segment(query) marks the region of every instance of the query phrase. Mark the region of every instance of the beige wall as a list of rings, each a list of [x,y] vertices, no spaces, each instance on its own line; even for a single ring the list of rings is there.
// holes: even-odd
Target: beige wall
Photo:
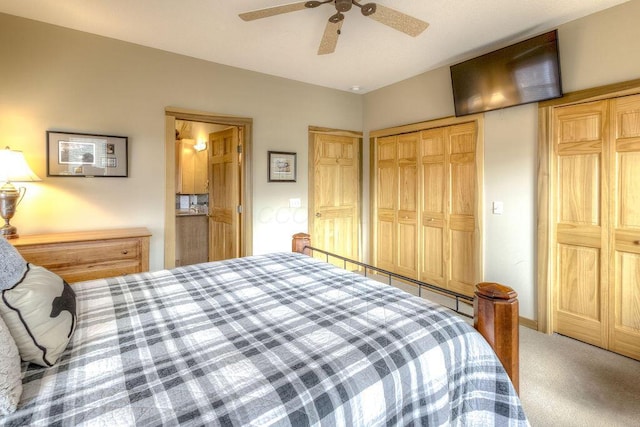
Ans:
[[[288,206],[289,198],[300,197],[306,208],[307,188],[307,131],[309,125],[358,130],[362,130],[362,96],[319,87],[229,67],[6,15],[0,14],[0,144],[24,151],[28,162],[43,181],[28,185],[28,191],[12,222],[22,234],[57,231],[146,226],[152,231],[150,268],[154,270],[163,267],[164,189],[165,164],[164,153],[164,109],[169,106],[253,118],[254,179],[254,253],[290,249],[290,234],[308,229],[306,211],[293,215]],[[45,130],[57,130],[129,136],[130,178],[60,178],[46,176]],[[300,168],[297,183],[267,183],[266,154],[268,150],[297,151]]]
[[[515,288],[519,292],[521,315],[530,319],[536,319],[535,243],[536,245],[536,186],[537,104],[532,104],[485,113],[484,242],[484,264],[485,280],[502,282]],[[632,1],[559,27],[559,37],[563,88],[566,92],[640,78],[640,52],[637,42],[640,38],[640,26],[636,23],[640,13],[640,0]],[[364,95],[364,132],[383,128],[454,115],[449,68],[444,67]],[[504,215],[491,215],[491,201],[503,201]]]
[[[31,166],[44,181],[28,185],[28,192],[12,222],[23,233],[137,226],[147,226],[152,232],[151,269],[162,268],[164,221],[164,108],[168,106],[254,118],[254,172],[254,253],[289,249],[288,234],[307,229],[306,210],[288,209],[288,199],[300,197],[307,207],[307,126],[312,125],[346,129],[367,131],[454,115],[448,66],[361,96],[254,73],[126,43],[0,14],[0,144],[24,151]],[[503,282],[514,287],[521,295],[521,315],[535,319],[535,243],[536,143],[537,111],[535,103],[485,114],[485,279]],[[640,14],[640,0],[635,0],[559,27],[563,84],[566,92],[640,77],[640,57],[637,46],[640,28],[634,21]],[[122,135],[130,137],[130,178],[46,178],[45,131],[50,129]],[[299,170],[297,183],[266,183],[266,152],[270,150],[297,151]],[[502,216],[490,215],[490,201],[504,201],[505,211]],[[365,206],[368,201],[368,147],[364,144]],[[369,227],[368,213],[365,209],[364,231]]]

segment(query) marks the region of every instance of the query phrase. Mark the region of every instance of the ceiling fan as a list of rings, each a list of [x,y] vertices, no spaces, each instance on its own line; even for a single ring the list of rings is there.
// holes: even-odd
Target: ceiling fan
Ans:
[[[374,3],[363,4],[355,0],[326,0],[322,1],[304,1],[256,10],[239,14],[239,17],[245,21],[250,21],[300,10],[319,7],[324,4],[333,3],[337,12],[329,17],[318,51],[319,55],[334,53],[344,18],[343,12],[348,12],[354,6],[358,7],[363,15],[411,36],[416,37],[428,27],[428,23],[390,8]]]

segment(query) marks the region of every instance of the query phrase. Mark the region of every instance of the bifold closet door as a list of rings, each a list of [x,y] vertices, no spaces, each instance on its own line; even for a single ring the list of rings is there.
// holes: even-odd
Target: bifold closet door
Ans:
[[[554,137],[554,181],[553,190],[555,201],[554,271],[553,282],[554,296],[553,329],[557,332],[640,360],[640,96],[636,95],[607,100],[555,108],[553,117]]]
[[[448,170],[449,201],[448,206],[448,245],[446,249],[446,260],[448,279],[447,288],[468,295],[473,295],[475,284],[480,281],[480,232],[478,214],[478,199],[481,189],[478,173],[477,156],[477,131],[475,121],[447,128],[446,138],[449,161]]]
[[[418,278],[418,225],[417,221],[418,209],[418,182],[417,165],[419,132],[397,136],[398,178],[398,187],[396,191],[398,201],[397,222],[396,226],[397,234],[397,242],[395,258],[396,271],[400,274],[413,278]]]
[[[473,121],[396,135],[377,138],[375,168],[376,202],[375,246],[377,267],[389,270],[461,293],[473,295],[475,284],[482,280],[480,223],[481,161],[477,121]]]
[[[376,199],[377,207],[376,230],[376,261],[379,268],[394,271],[395,267],[395,259],[394,255],[397,245],[396,232],[395,228],[397,213],[397,136],[378,138],[376,148],[377,152],[376,177]]]
[[[614,351],[640,360],[640,94],[616,99],[611,103],[615,126],[613,131],[611,149],[612,171],[610,180],[613,184],[611,214],[612,224],[610,236],[612,252],[609,261],[612,266],[610,273],[610,300],[609,304],[611,316],[610,329],[610,349]]]
[[[377,165],[376,169],[377,179],[376,185],[377,191],[377,240],[376,244],[377,258],[377,266],[413,278],[417,278],[418,274],[417,264],[418,260],[418,228],[417,223],[418,201],[417,158],[419,133],[412,133],[403,135],[380,138],[377,142]]]
[[[422,197],[420,216],[421,237],[420,274],[421,279],[455,291],[469,295],[473,295],[475,283],[479,282],[479,226],[477,217],[479,186],[476,151],[477,139],[477,130],[475,121],[463,124],[425,130],[421,132],[421,159],[420,163],[421,183],[420,193]]]
[[[554,330],[558,332],[601,347],[607,347],[607,324],[608,308],[606,303],[608,284],[608,242],[607,238],[608,218],[608,181],[605,169],[608,162],[608,153],[605,148],[608,138],[606,123],[607,105],[605,101],[554,109],[554,114],[555,194],[556,203],[555,224],[555,293]]]
[[[420,273],[420,280],[443,287],[447,287],[447,262],[445,258],[445,254],[449,245],[447,237],[448,233],[447,196],[449,190],[448,179],[448,155],[445,145],[445,128],[436,128],[421,132],[421,155],[422,199],[420,216],[421,242]]]

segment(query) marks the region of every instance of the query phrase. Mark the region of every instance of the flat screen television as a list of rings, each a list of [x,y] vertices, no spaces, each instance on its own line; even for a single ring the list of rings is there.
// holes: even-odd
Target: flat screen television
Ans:
[[[457,64],[450,67],[456,117],[561,97],[562,93],[557,34],[557,29],[549,32]]]

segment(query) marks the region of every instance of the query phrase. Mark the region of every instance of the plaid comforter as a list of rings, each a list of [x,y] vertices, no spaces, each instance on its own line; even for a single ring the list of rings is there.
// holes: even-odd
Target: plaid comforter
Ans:
[[[257,425],[299,426],[314,425],[340,426],[415,425],[527,425],[526,418],[508,377],[487,343],[472,327],[447,310],[396,289],[299,254],[285,253],[257,256],[74,284],[78,300],[78,328],[57,366],[47,369],[24,364],[24,393],[17,413],[0,420],[0,425],[211,425],[234,426]]]

